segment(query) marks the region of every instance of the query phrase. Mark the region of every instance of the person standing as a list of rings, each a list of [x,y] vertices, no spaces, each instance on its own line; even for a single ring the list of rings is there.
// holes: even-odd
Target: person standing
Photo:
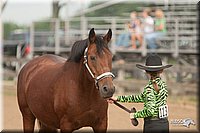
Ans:
[[[112,99],[120,102],[136,102],[136,103],[140,102],[144,103],[144,109],[142,110],[137,111],[134,113],[130,113],[130,119],[137,118],[144,118],[144,127],[143,131],[144,133],[149,132],[157,132],[168,133],[169,131],[168,112],[167,99],[168,95],[167,86],[165,82],[161,79],[160,75],[163,71],[163,70],[172,66],[173,65],[163,65],[160,57],[156,54],[150,54],[146,59],[146,63],[145,65],[137,64],[135,65],[140,69],[145,70],[149,78],[149,80],[148,84],[144,87],[144,91],[141,94],[137,95],[125,95],[114,97],[112,97]],[[108,100],[109,104],[114,102],[112,100]]]

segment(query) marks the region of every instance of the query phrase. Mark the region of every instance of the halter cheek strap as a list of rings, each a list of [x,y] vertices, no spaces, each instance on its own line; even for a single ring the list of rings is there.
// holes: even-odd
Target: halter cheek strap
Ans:
[[[92,78],[96,78],[95,77],[90,68],[89,67],[87,61],[88,63],[87,56],[88,47],[87,47],[84,52],[84,62],[83,62],[89,72],[92,77]]]
[[[90,68],[89,67],[87,57],[88,47],[87,47],[84,52],[84,62],[83,62],[87,69],[90,74],[95,81],[95,84],[98,89],[98,81],[99,81],[107,77],[111,77],[114,78],[115,77],[113,73],[109,72],[107,72],[103,73],[95,78],[95,77]]]

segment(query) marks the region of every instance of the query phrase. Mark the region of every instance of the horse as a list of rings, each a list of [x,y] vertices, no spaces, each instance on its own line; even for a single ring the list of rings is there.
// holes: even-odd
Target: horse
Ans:
[[[72,132],[83,127],[91,127],[95,133],[107,131],[107,114],[108,106],[107,99],[113,96],[115,89],[113,82],[114,75],[111,73],[112,69],[112,54],[108,46],[112,36],[112,32],[110,28],[106,35],[96,35],[93,27],[89,32],[89,35],[87,39],[78,41],[73,44],[68,60],[59,56],[49,54],[36,57],[27,63],[21,70],[18,76],[17,89],[17,95],[18,103],[23,119],[23,129],[25,133],[33,133],[36,118],[39,122],[40,127],[39,132],[57,132],[59,129],[61,133]]]

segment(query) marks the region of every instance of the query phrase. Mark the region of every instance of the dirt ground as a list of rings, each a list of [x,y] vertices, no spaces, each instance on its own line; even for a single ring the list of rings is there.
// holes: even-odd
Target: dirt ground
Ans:
[[[169,111],[169,115],[170,131],[197,131],[199,125],[198,124],[198,112],[197,99],[189,97],[185,96],[187,97],[169,97],[168,101]],[[3,123],[4,130],[12,131],[13,130],[22,130],[22,119],[21,114],[18,108],[16,94],[16,88],[11,85],[13,84],[8,84],[3,87],[4,91],[3,98],[3,110],[4,114]],[[108,116],[109,120],[108,121],[108,131],[142,131],[143,127],[143,119],[138,119],[139,123],[139,125],[135,127],[131,125],[129,118],[129,114],[114,105],[109,105]],[[190,118],[194,120],[196,124],[195,126],[191,125],[190,128],[185,127],[181,125],[174,125],[173,126],[172,121],[176,119],[184,119],[186,118]],[[133,103],[125,103],[127,104],[122,104],[129,108],[130,108],[134,106],[137,110],[141,110],[143,108],[143,104]],[[80,131],[92,131],[91,128],[87,127],[79,130]],[[37,128],[37,123],[36,125],[36,130]]]

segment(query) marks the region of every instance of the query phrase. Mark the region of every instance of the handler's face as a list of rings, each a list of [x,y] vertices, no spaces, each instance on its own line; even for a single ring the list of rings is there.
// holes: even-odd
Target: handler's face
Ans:
[[[150,73],[146,71],[145,70],[145,74],[149,80],[150,78],[151,80],[151,73]],[[154,73],[157,73],[157,77],[161,76],[160,75],[163,71],[164,70],[161,70]]]

